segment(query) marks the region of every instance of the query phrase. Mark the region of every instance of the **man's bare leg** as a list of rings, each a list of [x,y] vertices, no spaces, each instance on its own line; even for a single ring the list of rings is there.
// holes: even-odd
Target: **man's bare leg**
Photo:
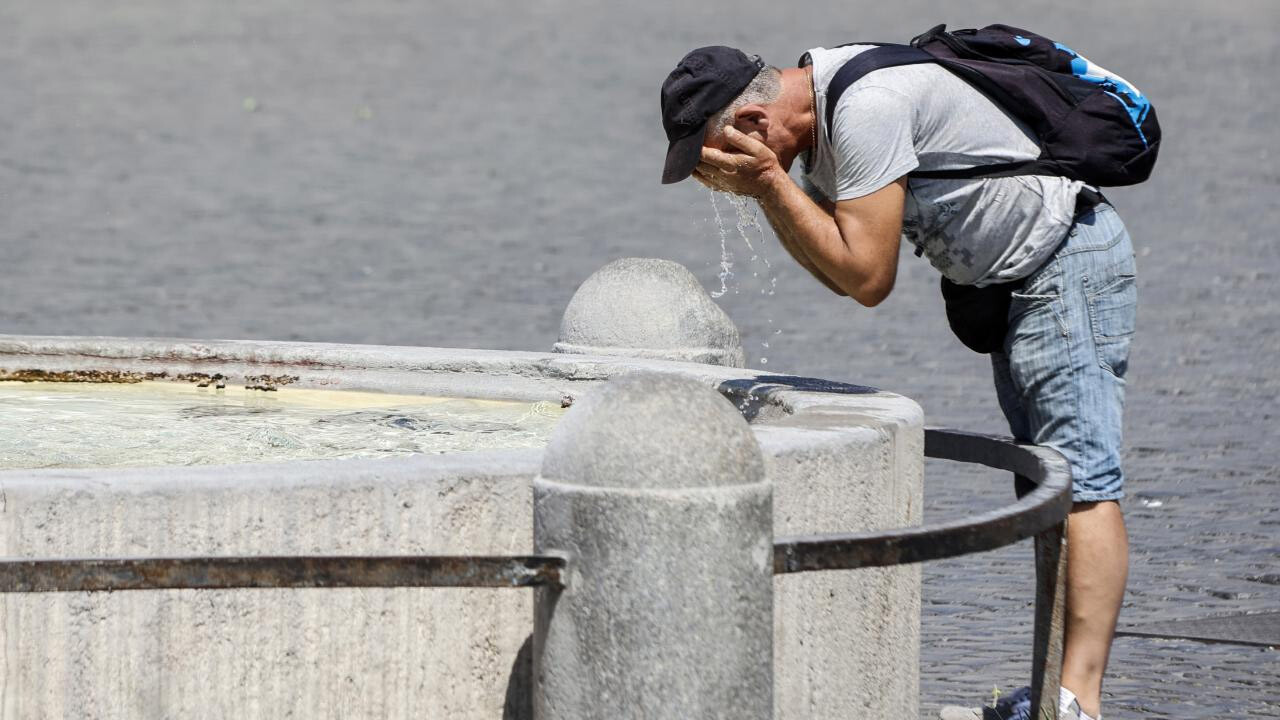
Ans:
[[[1100,715],[1101,686],[1127,581],[1128,559],[1128,540],[1122,512],[1117,501],[1075,504],[1067,524],[1068,548],[1066,625],[1062,685],[1076,694],[1082,710],[1094,718]]]

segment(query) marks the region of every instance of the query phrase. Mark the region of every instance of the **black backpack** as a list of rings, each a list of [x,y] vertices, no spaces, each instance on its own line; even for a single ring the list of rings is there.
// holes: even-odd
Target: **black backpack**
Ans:
[[[1035,174],[1061,176],[1098,186],[1120,186],[1141,183],[1149,177],[1156,160],[1161,134],[1154,109],[1146,97],[1124,80],[1097,67],[1068,47],[1034,33],[1002,24],[949,32],[940,24],[905,45],[870,43],[877,46],[854,57],[836,72],[827,88],[826,125],[829,134],[836,105],[842,93],[862,76],[882,68],[930,62],[938,64],[970,84],[1030,128],[1038,139],[1042,154],[1035,160],[952,170],[911,172],[910,178],[985,178]]]

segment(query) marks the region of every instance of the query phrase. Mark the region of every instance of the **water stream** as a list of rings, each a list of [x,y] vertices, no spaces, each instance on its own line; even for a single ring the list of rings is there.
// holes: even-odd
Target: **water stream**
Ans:
[[[718,191],[710,190],[710,200],[714,215],[714,221],[718,232],[720,245],[720,269],[719,273],[720,289],[709,292],[712,297],[718,299],[727,293],[729,288],[728,283],[734,276],[732,269],[733,265],[733,259],[728,247],[728,235],[717,200]]]
[[[767,240],[763,227],[759,220],[759,208],[748,197],[724,192],[735,211],[736,216],[735,229],[750,255],[753,278],[759,279],[763,271],[765,279],[758,291],[761,295],[772,296],[776,295],[777,277],[772,265],[764,251]],[[729,232],[724,221],[717,198],[718,192],[711,190],[710,198],[720,243],[720,288],[710,293],[713,298],[721,298],[731,289],[735,294],[739,292],[739,283],[734,283],[733,255],[729,248]],[[768,363],[767,353],[771,343],[783,331],[774,325],[771,303],[764,313],[766,326],[764,338],[760,341],[761,351],[757,362],[762,366]]]

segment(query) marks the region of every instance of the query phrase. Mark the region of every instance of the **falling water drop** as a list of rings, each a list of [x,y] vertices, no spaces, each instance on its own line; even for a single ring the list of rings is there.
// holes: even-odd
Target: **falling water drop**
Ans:
[[[728,280],[733,277],[732,266],[732,257],[728,249],[727,232],[716,198],[717,194],[716,190],[710,190],[711,203],[714,213],[715,223],[719,234],[721,254],[720,261],[720,270],[719,274],[720,286],[719,290],[710,293],[713,298],[721,298],[728,290]]]

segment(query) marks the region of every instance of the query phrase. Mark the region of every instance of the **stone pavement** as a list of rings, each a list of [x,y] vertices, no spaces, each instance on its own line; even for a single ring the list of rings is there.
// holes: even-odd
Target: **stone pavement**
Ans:
[[[1140,318],[1129,375],[1128,462],[1133,568],[1122,624],[1276,609],[1280,604],[1280,454],[1277,450],[1280,248],[1274,68],[1280,65],[1280,6],[1270,2],[984,2],[945,6],[918,0],[874,4],[819,0],[784,11],[761,0],[592,4],[564,0],[519,4],[494,0],[448,3],[145,0],[110,6],[88,0],[11,0],[0,5],[0,199],[0,331],[12,333],[154,335],[545,349],[554,341],[561,312],[579,282],[608,261],[621,256],[662,256],[690,266],[707,287],[718,288],[719,239],[706,192],[692,185],[659,186],[664,141],[657,118],[657,85],[684,51],[708,43],[736,44],[786,66],[812,45],[910,37],[938,21],[961,27],[1003,21],[1054,36],[1129,79],[1154,98],[1167,138],[1152,182],[1109,192],[1133,234],[1139,264]],[[727,217],[738,275],[722,304],[742,330],[750,366],[883,387],[919,399],[931,423],[990,431],[1003,429],[984,359],[961,349],[945,328],[933,270],[904,251],[896,293],[872,312],[831,295],[787,261],[770,236],[761,247],[773,263],[778,292],[764,295],[769,273],[746,252]],[[1026,678],[1031,598],[1030,547],[926,565],[922,705],[926,716],[942,703],[979,700]],[[1280,657],[1275,650],[1124,637],[1116,642],[1106,700],[1106,717],[1275,717],[1280,715]],[[930,519],[968,513],[1011,498],[1007,479],[937,463],[926,487]]]

